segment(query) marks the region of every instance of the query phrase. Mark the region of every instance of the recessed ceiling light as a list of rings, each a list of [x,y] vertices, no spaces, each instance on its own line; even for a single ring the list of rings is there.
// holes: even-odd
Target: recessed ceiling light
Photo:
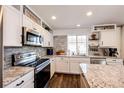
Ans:
[[[91,16],[93,13],[90,11],[86,13],[87,16]]]
[[[52,16],[51,19],[54,20],[56,19],[56,16]]]
[[[78,27],[80,27],[80,24],[75,25]]]

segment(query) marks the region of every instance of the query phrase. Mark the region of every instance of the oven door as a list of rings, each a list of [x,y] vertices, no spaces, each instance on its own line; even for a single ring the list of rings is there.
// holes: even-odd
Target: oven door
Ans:
[[[23,29],[23,35],[22,40],[24,45],[30,45],[41,46],[43,41],[43,39],[41,35],[37,32],[32,30],[25,27]]]
[[[40,71],[36,73],[35,74],[35,88],[44,88],[47,84],[50,78],[50,64],[49,64],[46,66]]]

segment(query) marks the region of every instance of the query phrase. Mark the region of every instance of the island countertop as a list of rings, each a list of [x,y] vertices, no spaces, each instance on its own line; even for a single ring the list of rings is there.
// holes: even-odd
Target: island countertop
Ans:
[[[122,65],[104,65],[88,64],[80,64],[80,66],[86,79],[88,83],[91,88],[124,88],[124,66]]]
[[[3,87],[4,87],[16,80],[28,73],[33,70],[35,69],[32,67],[24,67],[14,66],[16,67],[11,67],[5,70],[4,69],[3,82]]]

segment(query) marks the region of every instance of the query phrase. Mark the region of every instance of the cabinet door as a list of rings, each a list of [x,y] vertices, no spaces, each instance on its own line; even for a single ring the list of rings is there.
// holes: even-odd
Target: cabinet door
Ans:
[[[117,47],[117,38],[116,34],[117,36],[117,31],[102,31],[100,32],[101,34],[100,43],[100,47]]]
[[[34,88],[34,79],[31,79],[25,83],[21,88]]]
[[[70,73],[79,74],[81,73],[80,64],[80,62],[70,62]]]
[[[70,58],[69,63],[70,61],[70,73],[79,74],[82,72],[80,68],[80,64],[83,63],[90,64],[90,58]]]
[[[53,47],[53,35],[54,34],[50,33],[50,47]]]
[[[56,72],[69,73],[69,65],[68,58],[61,57],[57,57],[59,58],[56,58]]]
[[[68,62],[56,62],[56,72],[69,73],[69,66]]]
[[[44,38],[43,47],[48,47],[48,37],[49,39],[47,31],[44,29],[43,30],[43,36]]]
[[[22,28],[22,20],[21,22],[22,17],[21,12],[14,8],[15,7],[10,6],[6,6],[4,7],[3,20],[3,42],[4,46],[22,46],[21,40],[22,30],[21,32]]]
[[[33,24],[32,20],[25,15],[23,15],[23,26],[28,28],[33,29]]]
[[[53,34],[44,29],[43,30],[43,34],[44,40],[43,47],[53,47]]]
[[[51,65],[50,63],[50,68],[51,70],[50,69],[51,73],[51,78],[54,74],[55,72],[55,59],[51,58],[50,61]]]

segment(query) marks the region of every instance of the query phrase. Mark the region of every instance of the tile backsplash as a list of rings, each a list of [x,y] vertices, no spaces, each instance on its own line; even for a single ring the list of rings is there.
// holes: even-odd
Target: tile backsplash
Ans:
[[[54,51],[57,52],[59,50],[64,50],[66,55],[67,53],[67,36],[65,35],[61,35],[63,36],[54,36]]]
[[[31,52],[36,52],[37,56],[43,57],[42,56],[46,55],[46,48],[39,47],[29,46],[24,46],[22,47],[5,47],[4,50],[4,69],[9,68],[7,67],[11,67],[12,61],[12,56],[11,58],[12,54],[17,53]]]

